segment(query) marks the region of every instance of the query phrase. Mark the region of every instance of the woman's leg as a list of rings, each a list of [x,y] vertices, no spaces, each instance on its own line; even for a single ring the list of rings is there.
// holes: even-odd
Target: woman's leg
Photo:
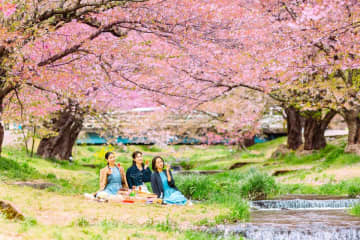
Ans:
[[[122,195],[118,194],[115,195],[107,193],[106,191],[103,191],[99,192],[96,196],[97,198],[102,199],[114,201],[122,201],[124,199]]]

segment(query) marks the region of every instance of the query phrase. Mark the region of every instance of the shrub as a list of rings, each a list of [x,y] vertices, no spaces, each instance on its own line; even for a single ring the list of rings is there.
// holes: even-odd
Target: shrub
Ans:
[[[208,200],[210,199],[213,192],[217,192],[219,187],[214,184],[214,181],[211,181],[208,176],[190,175],[186,175],[188,176],[177,176],[176,180],[176,184],[177,186],[184,195],[185,196],[192,199],[197,200]]]
[[[193,169],[196,165],[195,161],[188,161],[184,160],[179,163],[179,164],[183,169],[188,170]]]
[[[57,178],[55,174],[53,173],[49,173],[45,176],[49,179],[56,179]]]
[[[239,202],[235,202],[231,208],[230,206],[230,211],[228,214],[224,215],[220,215],[215,217],[215,220],[216,224],[227,223],[232,223],[236,222],[240,220],[242,221],[246,221],[249,220],[250,216],[250,212],[248,203],[245,201],[237,201]]]
[[[351,184],[348,188],[348,195],[349,197],[354,198],[358,196],[359,194],[360,196],[360,187],[359,185]]]
[[[349,212],[351,213],[349,214],[353,214],[352,215],[360,217],[360,204],[357,204],[355,205],[351,208]]]
[[[265,173],[261,173],[253,169],[251,169],[248,176],[242,183],[240,189],[241,196],[250,200],[254,200],[265,199],[269,196],[268,195],[276,193],[278,191],[278,187],[275,182],[274,178]]]
[[[90,224],[88,220],[86,218],[82,217],[77,220],[77,225],[80,227],[88,227]]]

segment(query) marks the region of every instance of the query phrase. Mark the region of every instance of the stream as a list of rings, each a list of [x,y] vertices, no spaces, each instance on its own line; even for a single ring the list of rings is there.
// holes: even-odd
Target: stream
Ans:
[[[250,222],[231,225],[219,225],[215,227],[207,229],[208,232],[219,234],[226,236],[232,234],[241,235],[250,240],[360,240],[360,217],[350,216],[347,211],[354,203],[360,203],[360,199],[330,199],[322,200],[314,198],[304,197],[305,199],[267,200],[255,201],[251,202],[251,217]]]

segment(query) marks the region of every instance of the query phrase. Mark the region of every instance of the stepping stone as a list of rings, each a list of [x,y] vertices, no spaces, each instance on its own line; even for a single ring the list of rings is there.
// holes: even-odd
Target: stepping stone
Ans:
[[[172,165],[171,168],[171,170],[176,171],[181,171],[182,169],[183,168],[179,165]]]
[[[56,186],[56,184],[44,182],[12,182],[14,183],[9,183],[10,185],[25,186],[31,187],[37,189],[45,189],[51,187]]]
[[[301,170],[299,169],[294,170],[290,170],[286,169],[288,170],[277,170],[271,175],[274,176],[278,176],[283,175],[289,173],[295,172]]]
[[[94,164],[82,164],[82,166],[86,167],[95,168],[100,167],[98,165]]]
[[[230,166],[229,170],[236,169],[236,168],[240,168],[246,165],[252,164],[255,162],[236,162],[238,163],[234,163],[234,164]]]
[[[190,170],[186,171],[179,171],[175,173],[187,175],[192,174],[197,174],[204,175],[215,174],[224,172],[224,170]]]
[[[18,210],[10,203],[2,200],[0,200],[0,212],[5,215],[7,219],[13,219],[20,220],[24,220],[24,215]]]
[[[279,165],[281,164],[275,162],[273,163],[264,163],[263,165],[264,167],[269,166],[275,165]]]

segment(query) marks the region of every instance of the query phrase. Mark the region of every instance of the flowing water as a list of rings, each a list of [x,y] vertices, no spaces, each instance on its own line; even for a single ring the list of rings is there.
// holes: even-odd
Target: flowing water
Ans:
[[[251,240],[360,240],[360,218],[351,216],[344,210],[319,210],[315,211],[301,210],[281,210],[263,211],[259,211],[253,211],[251,215],[251,219],[250,223],[246,223],[233,225],[221,225],[208,230],[213,233],[223,233],[224,235],[235,234],[241,235]]]
[[[258,209],[251,212],[251,222],[232,225],[220,225],[206,230],[212,233],[223,234],[226,236],[230,234],[241,235],[250,240],[360,240],[360,217],[352,216],[348,214],[348,208],[355,203],[360,203],[360,199],[337,199],[317,200],[294,199],[290,200],[275,200],[253,201],[251,207]]]
[[[292,200],[261,200],[252,202],[252,207],[258,209],[311,209],[315,208],[320,209],[335,209],[348,208],[357,203],[360,203],[360,199],[356,199],[322,200],[311,200],[297,199]]]

